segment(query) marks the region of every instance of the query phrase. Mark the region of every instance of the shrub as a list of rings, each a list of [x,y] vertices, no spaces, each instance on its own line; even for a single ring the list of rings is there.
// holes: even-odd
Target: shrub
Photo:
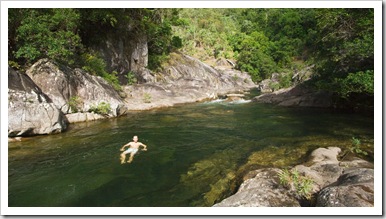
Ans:
[[[8,61],[8,65],[12,68],[18,70],[22,69],[21,68],[21,67],[17,62],[13,61]]]
[[[81,105],[83,102],[80,98],[79,96],[73,96],[69,99],[68,104],[71,110],[71,112],[75,112],[74,113],[78,112],[81,106]]]
[[[279,83],[277,82],[269,82],[269,87],[270,87],[272,91],[276,91],[280,89],[281,87]]]
[[[131,85],[137,83],[137,78],[136,78],[134,73],[130,71],[124,76],[126,77],[128,81],[127,82],[128,85]]]
[[[88,53],[87,53],[83,55],[83,61],[84,65],[82,69],[94,75],[100,76],[106,80],[116,91],[121,91],[122,89],[119,82],[117,75],[118,73],[114,70],[111,74],[106,71],[106,64],[104,60],[96,55]]]
[[[299,175],[299,173],[296,169],[292,170],[285,169],[278,173],[278,174],[280,182],[282,185],[290,189],[294,189],[296,193],[296,194],[309,200],[311,197],[312,188],[314,183],[312,179],[308,178],[309,177]]]
[[[368,156],[368,153],[360,148],[361,143],[360,140],[354,137],[352,137],[352,145],[349,149],[352,153],[361,154],[366,156],[367,154]]]
[[[152,98],[150,94],[149,93],[145,93],[143,99],[144,103],[151,103],[151,98]]]
[[[281,73],[279,77],[279,82],[280,88],[286,88],[291,86],[292,84],[292,74],[290,73]]]
[[[91,106],[89,110],[89,112],[93,112],[98,114],[107,115],[110,113],[111,109],[110,103],[102,102],[100,103],[96,106]]]
[[[110,74],[106,72],[102,77],[117,91],[122,91],[122,88],[119,82],[119,80],[117,76],[118,73],[115,71],[114,71]]]

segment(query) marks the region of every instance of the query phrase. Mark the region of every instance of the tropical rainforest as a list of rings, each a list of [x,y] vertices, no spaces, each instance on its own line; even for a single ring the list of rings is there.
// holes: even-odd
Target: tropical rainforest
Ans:
[[[349,109],[356,108],[372,111],[374,102],[374,10],[345,8],[329,9],[299,9],[295,8],[279,9],[254,8],[242,9],[197,9],[191,8],[179,9],[96,9],[56,8],[52,9],[9,9],[8,30],[8,65],[19,70],[25,68],[41,58],[48,58],[69,66],[82,68],[93,74],[100,75],[119,87],[119,83],[114,72],[107,72],[105,63],[90,46],[104,39],[106,33],[120,34],[129,31],[134,35],[143,34],[147,36],[149,55],[148,68],[157,72],[167,60],[171,52],[176,51],[207,61],[223,58],[234,61],[237,69],[248,72],[256,83],[268,78],[274,73],[284,73],[280,79],[280,88],[291,86],[291,78],[295,72],[307,66],[313,66],[313,74],[307,85],[318,90],[326,90],[335,94],[337,107]]]

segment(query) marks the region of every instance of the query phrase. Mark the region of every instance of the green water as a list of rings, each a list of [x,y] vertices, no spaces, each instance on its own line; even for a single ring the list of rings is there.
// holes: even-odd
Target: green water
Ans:
[[[306,109],[284,108],[250,102],[242,103],[211,102],[192,104],[164,109],[132,113],[127,116],[115,119],[71,125],[71,129],[64,133],[55,135],[34,137],[21,142],[9,143],[9,206],[143,206],[150,207],[173,206],[210,206],[222,199],[237,187],[237,180],[241,173],[254,166],[276,166],[295,165],[310,150],[320,146],[325,147],[331,146],[346,147],[350,145],[352,137],[360,138],[363,146],[371,151],[373,147],[373,118],[349,114],[336,113],[318,109]],[[119,159],[120,147],[131,139],[133,135],[138,135],[140,141],[149,146],[147,151],[141,151],[136,155],[132,164],[121,165]]]

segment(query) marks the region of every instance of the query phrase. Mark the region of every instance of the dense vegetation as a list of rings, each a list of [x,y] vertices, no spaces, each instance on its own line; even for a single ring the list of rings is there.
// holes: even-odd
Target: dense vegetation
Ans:
[[[178,49],[182,52],[196,57],[204,61],[210,62],[220,57],[236,61],[238,69],[249,72],[255,82],[270,78],[274,72],[280,73],[280,88],[291,85],[292,74],[307,65],[315,65],[313,77],[308,83],[316,89],[328,90],[336,94],[338,105],[353,107],[373,107],[374,43],[374,9],[292,9],[287,9],[9,9],[9,64],[14,67],[27,66],[41,58],[47,57],[68,65],[80,67],[94,74],[101,75],[113,83],[117,83],[115,72],[107,72],[104,61],[89,47],[103,38],[106,33],[121,34],[128,31],[129,25],[131,35],[146,34],[148,39],[149,55],[149,68],[156,71],[167,58],[171,51]]]
[[[9,9],[8,29],[9,33],[8,49],[9,65],[16,68],[20,68],[31,65],[39,59],[44,58],[49,58],[63,64],[82,68],[92,74],[102,76],[108,81],[118,90],[121,89],[117,77],[117,72],[108,72],[105,60],[101,58],[97,51],[91,49],[93,44],[97,44],[104,40],[107,34],[113,34],[117,35],[124,34],[134,37],[145,34],[148,38],[149,60],[149,65],[154,68],[160,65],[162,58],[174,48],[173,45],[180,46],[181,44],[176,37],[172,37],[171,26],[176,16],[177,9],[86,9],[57,8],[53,9]]]

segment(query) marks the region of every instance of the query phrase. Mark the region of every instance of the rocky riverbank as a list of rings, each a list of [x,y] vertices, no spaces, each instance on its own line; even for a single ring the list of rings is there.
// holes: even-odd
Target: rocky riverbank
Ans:
[[[374,164],[353,156],[349,159],[343,160],[338,159],[342,149],[335,147],[328,148],[318,148],[311,153],[307,161],[288,170],[283,170],[276,168],[262,168],[250,172],[243,178],[245,179],[235,194],[214,205],[214,207],[294,207],[307,206],[330,207],[374,207]]]
[[[281,106],[310,107],[327,108],[332,107],[332,94],[328,92],[324,91],[314,91],[308,88],[303,84],[299,84],[288,88],[281,89],[277,91],[270,93],[265,93],[259,96],[255,97],[252,101],[262,103],[266,103],[273,104]]]
[[[172,106],[178,104],[194,102],[217,98],[218,96],[233,92],[240,92],[256,87],[247,73],[235,70],[228,66],[220,66],[212,67],[194,58],[182,54],[172,53],[168,63],[163,66],[163,70],[157,73],[142,70],[142,78],[146,78],[145,83],[123,86],[122,91],[118,92],[103,78],[89,74],[81,69],[73,69],[58,64],[48,59],[43,59],[34,64],[24,73],[9,68],[8,77],[9,84],[8,95],[9,102],[8,107],[9,120],[8,127],[8,137],[15,137],[57,133],[65,131],[69,123],[90,121],[120,116],[134,110],[146,110],[156,108]],[[147,73],[145,77],[143,72]]]

